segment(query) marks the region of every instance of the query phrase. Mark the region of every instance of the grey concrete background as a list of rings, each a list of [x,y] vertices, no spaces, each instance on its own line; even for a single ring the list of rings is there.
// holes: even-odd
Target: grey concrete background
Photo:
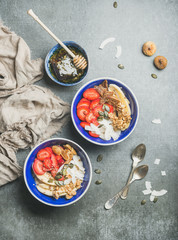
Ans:
[[[64,128],[63,132],[55,135],[72,139],[81,145],[88,153],[94,169],[99,167],[103,173],[99,176],[93,173],[93,180],[87,193],[79,202],[72,206],[58,209],[43,205],[31,196],[25,186],[23,178],[0,188],[0,240],[53,239],[62,239],[71,240],[75,239],[98,240],[174,240],[178,239],[178,224],[177,220],[178,206],[177,202],[178,196],[177,192],[178,124],[177,96],[178,84],[178,41],[178,0],[118,0],[118,9],[113,8],[113,0],[97,0],[93,1],[85,0],[52,0],[48,1],[36,0],[27,1],[19,0],[0,0],[0,15],[4,23],[24,39],[30,47],[32,54],[32,58],[45,57],[48,52],[56,43],[26,12],[31,7],[34,11],[49,28],[62,40],[74,40],[86,49],[90,60],[90,66],[88,74],[83,83],[77,86],[69,88],[60,87],[53,83],[46,76],[36,84],[50,88],[58,96],[71,103],[73,97],[82,84],[94,78],[108,76],[117,78],[127,84],[134,92],[137,97],[140,108],[140,116],[138,124],[132,135],[126,140],[118,145],[107,147],[96,146],[83,139],[76,131],[71,122]],[[125,183],[129,173],[131,164],[130,154],[135,147],[142,142],[146,144],[147,153],[143,163],[149,165],[149,172],[146,179],[132,184],[127,201],[119,200],[118,204],[110,211],[104,211],[104,202],[120,189]],[[164,71],[158,71],[153,65],[153,57],[147,57],[142,54],[141,47],[144,42],[149,40],[154,41],[157,46],[156,55],[162,55],[168,58],[168,66]],[[159,199],[156,204],[150,202],[148,197],[143,194],[145,180],[152,181],[153,188],[159,190],[163,188],[168,190],[167,194]],[[117,41],[105,47],[103,51],[98,49],[101,42],[108,37],[115,37]],[[29,150],[18,152],[18,160],[22,166]],[[116,45],[122,45],[122,54],[119,60],[115,59]],[[105,154],[102,163],[96,163],[96,156],[101,153]],[[150,122],[155,118],[159,118],[163,121],[161,125],[155,125]],[[99,187],[93,183],[98,179],[102,179],[103,183]],[[162,159],[159,166],[154,164],[155,157]],[[122,70],[117,68],[118,63],[123,63],[126,69]],[[147,201],[146,205],[141,206],[140,202],[144,197]],[[152,73],[158,74],[158,79],[150,78]],[[161,170],[165,170],[167,174],[165,177],[161,176]]]

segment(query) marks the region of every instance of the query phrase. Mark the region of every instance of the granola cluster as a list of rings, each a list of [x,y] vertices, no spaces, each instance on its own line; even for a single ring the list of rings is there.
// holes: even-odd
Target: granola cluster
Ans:
[[[109,113],[109,117],[112,122],[113,127],[115,131],[119,130],[123,131],[128,128],[129,124],[130,126],[131,117],[127,110],[125,105],[120,101],[117,95],[113,92],[108,90],[108,84],[106,79],[103,83],[98,86],[95,86],[95,88],[99,93],[101,97],[101,99],[100,101],[102,104],[107,103],[113,106],[114,110],[114,112],[113,113]],[[127,98],[126,101],[128,101]]]

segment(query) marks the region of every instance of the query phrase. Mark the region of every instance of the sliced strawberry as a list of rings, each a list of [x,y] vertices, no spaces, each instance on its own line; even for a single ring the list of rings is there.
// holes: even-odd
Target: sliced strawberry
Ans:
[[[48,159],[45,159],[43,163],[45,168],[50,169],[52,168],[52,162],[50,158],[46,158]]]
[[[86,117],[86,115],[90,112],[89,108],[83,107],[79,107],[77,110],[77,116],[78,116],[80,120],[85,121]]]
[[[99,124],[99,123],[96,119],[92,119],[91,122],[92,123],[96,126],[100,125]]]
[[[47,147],[45,149],[48,153],[49,151],[50,156],[53,152],[51,147]]]
[[[81,127],[85,128],[85,126],[89,126],[91,125],[87,122],[81,122],[80,125]]]
[[[37,159],[41,161],[42,161],[47,158],[50,158],[50,154],[47,150],[43,149],[41,149],[37,154]]]
[[[82,98],[79,102],[79,103],[86,102],[90,103],[90,101],[85,98]]]
[[[109,113],[113,113],[114,111],[113,106],[107,103],[103,104],[108,106],[110,110]]]
[[[89,100],[94,100],[100,97],[100,94],[95,90],[97,89],[91,88],[90,88],[86,90],[85,91],[83,94],[84,98],[88,99]]]
[[[55,155],[53,154],[51,154],[51,159],[52,165],[54,168],[58,167],[58,163]]]
[[[100,136],[98,135],[97,134],[90,131],[89,132],[90,136],[95,137],[96,138]]]
[[[62,156],[56,156],[57,161],[60,168],[64,163],[64,158],[63,160]]]
[[[93,121],[91,120],[96,120],[96,116],[93,116],[95,115],[91,112],[87,114],[89,115],[86,116],[86,122],[91,123]]]
[[[44,171],[43,170],[43,164],[40,160],[36,159],[35,160],[32,167],[33,167],[34,172],[38,175],[42,175],[46,172]]]
[[[55,177],[58,171],[59,167],[57,167],[51,170],[51,174],[54,178]]]
[[[99,98],[97,99],[92,101],[90,105],[90,109],[92,109],[96,107],[96,106],[100,104],[100,99]]]
[[[100,116],[99,112],[103,112],[104,111],[102,107],[102,105],[99,105],[97,106],[92,110],[94,115],[98,118]]]

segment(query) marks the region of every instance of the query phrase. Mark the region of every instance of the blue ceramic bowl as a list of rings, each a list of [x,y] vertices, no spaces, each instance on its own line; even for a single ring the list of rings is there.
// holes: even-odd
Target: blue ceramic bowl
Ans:
[[[75,48],[80,51],[87,61],[87,66],[84,71],[84,73],[77,82],[71,83],[65,83],[61,82],[51,74],[50,68],[50,64],[49,62],[50,58],[56,50],[62,48],[59,44],[56,45],[50,50],[45,59],[45,69],[48,76],[56,83],[63,86],[73,86],[78,84],[83,80],[86,75],[88,71],[88,67],[89,63],[87,55],[84,49],[79,46],[79,45],[72,41],[66,41],[62,42],[67,46],[70,46]]]
[[[138,120],[139,114],[139,108],[137,100],[134,94],[128,86],[116,79],[112,78],[109,78],[105,77],[107,78],[102,78],[95,79],[87,83],[79,89],[75,96],[74,97],[71,108],[71,114],[73,123],[76,129],[80,134],[83,137],[87,140],[95,144],[103,146],[113,145],[118,143],[124,140],[132,133],[136,126]],[[122,90],[129,101],[130,103],[131,113],[131,117],[132,119],[129,128],[124,131],[122,131],[118,139],[114,141],[115,140],[111,140],[107,141],[100,138],[95,138],[90,136],[88,132],[83,128],[80,126],[80,122],[81,122],[77,115],[77,105],[80,100],[83,96],[83,93],[86,89],[91,88],[102,83],[105,79],[109,80],[108,81],[108,84],[115,84],[120,87],[122,88]]]
[[[92,168],[90,160],[86,152],[76,143],[70,140],[62,138],[52,138],[54,139],[49,139],[43,142],[38,145],[30,152],[25,161],[24,168],[24,179],[27,187],[30,192],[36,199],[45,204],[51,206],[58,207],[62,207],[70,205],[76,202],[81,198],[82,198],[87,191],[90,185],[92,177]],[[83,163],[85,169],[85,173],[83,182],[81,188],[77,190],[77,194],[72,198],[68,200],[64,197],[59,198],[58,200],[52,197],[47,196],[41,193],[37,190],[35,181],[32,172],[33,172],[32,167],[32,165],[36,157],[37,152],[41,149],[55,145],[62,145],[65,144],[69,144],[75,149],[77,153],[80,157]]]

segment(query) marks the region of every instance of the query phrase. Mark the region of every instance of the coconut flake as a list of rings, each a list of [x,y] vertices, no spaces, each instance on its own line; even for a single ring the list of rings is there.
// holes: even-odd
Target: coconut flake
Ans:
[[[166,176],[166,172],[165,171],[161,171],[161,175],[164,176]]]
[[[154,164],[159,165],[160,161],[160,159],[155,159]]]
[[[151,194],[150,197],[150,201],[153,201],[155,197],[155,196]]]
[[[105,46],[106,45],[111,42],[114,42],[115,40],[115,38],[111,37],[112,38],[108,38],[103,41],[100,46],[99,49],[103,49]]]
[[[153,118],[152,123],[157,124],[161,124],[161,120],[159,119],[154,119]]]
[[[116,46],[117,50],[115,57],[115,58],[119,58],[121,55],[122,51],[122,47],[119,45],[120,46]]]
[[[157,196],[157,197],[165,195],[167,192],[167,190],[163,189],[159,191],[153,190],[152,194],[153,196]]]
[[[145,185],[147,190],[150,190],[152,188],[151,183],[152,182],[146,181],[145,180]]]
[[[144,195],[147,195],[153,192],[149,189],[147,189],[142,191]]]

